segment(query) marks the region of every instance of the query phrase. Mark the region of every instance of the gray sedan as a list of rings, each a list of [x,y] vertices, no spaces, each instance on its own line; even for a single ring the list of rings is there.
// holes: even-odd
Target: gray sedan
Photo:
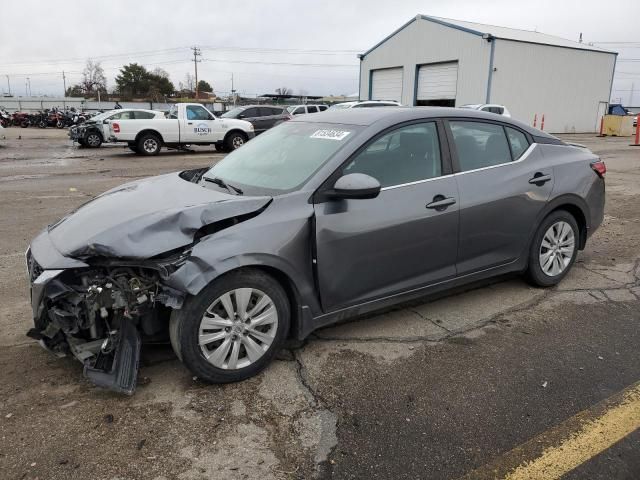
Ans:
[[[405,301],[505,273],[522,272],[535,286],[546,287],[557,284],[568,272],[588,238],[603,220],[605,164],[593,153],[505,117],[457,108],[394,108],[333,111],[297,118],[264,133],[210,168],[173,173],[130,183],[106,192],[40,233],[27,252],[34,326],[28,334],[56,353],[70,353],[83,362],[85,375],[96,384],[128,394],[134,391],[142,342],[169,340],[177,355],[194,374],[208,382],[234,382],[251,377],[267,366],[287,337],[302,339],[321,326]]]

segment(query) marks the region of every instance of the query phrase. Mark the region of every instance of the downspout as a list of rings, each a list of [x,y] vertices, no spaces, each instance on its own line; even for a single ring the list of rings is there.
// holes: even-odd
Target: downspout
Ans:
[[[483,35],[483,39],[486,39],[490,44],[490,49],[489,70],[488,75],[486,96],[485,103],[490,104],[491,95],[492,79],[494,68],[494,56],[496,39],[490,34]]]
[[[616,52],[615,51],[614,64],[611,79],[609,96],[607,100],[607,108],[611,101],[613,82],[614,82],[615,72],[617,64],[617,59],[618,53]],[[633,98],[630,99],[633,100]]]
[[[358,90],[358,100],[361,101],[361,90],[362,84],[361,86],[362,70],[362,62],[364,58],[364,54],[358,54],[357,57],[358,57],[360,61],[359,65],[359,69]]]

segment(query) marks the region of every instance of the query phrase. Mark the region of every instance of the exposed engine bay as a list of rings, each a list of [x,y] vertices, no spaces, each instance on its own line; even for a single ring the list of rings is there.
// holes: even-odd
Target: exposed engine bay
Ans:
[[[104,267],[87,269],[67,270],[48,283],[42,312],[29,336],[38,339],[50,350],[59,355],[71,354],[84,363],[84,373],[94,384],[120,392],[130,394],[135,390],[141,344],[143,340],[147,342],[168,342],[168,327],[171,308],[180,308],[183,298],[182,294],[162,284],[160,272],[149,268],[128,266],[120,267]]]

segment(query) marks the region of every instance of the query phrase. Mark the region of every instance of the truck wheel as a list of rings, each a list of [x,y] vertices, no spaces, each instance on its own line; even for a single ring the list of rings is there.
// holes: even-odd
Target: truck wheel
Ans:
[[[84,142],[88,147],[92,148],[96,148],[100,147],[102,143],[102,139],[100,135],[98,133],[94,132],[89,132],[85,137]]]
[[[238,132],[234,132],[229,134],[225,140],[225,146],[228,151],[232,151],[237,149],[243,145],[249,140],[245,134]]]
[[[281,285],[272,277],[259,271],[244,270],[230,273],[214,281],[194,297],[188,298],[182,308],[173,312],[170,324],[171,343],[176,353],[194,375],[208,383],[226,383],[240,381],[256,375],[267,366],[281,347],[289,330],[290,312],[289,301]]]
[[[146,133],[141,135],[137,143],[137,149],[136,153],[148,156],[157,155],[159,154],[162,146],[162,143],[160,139],[156,134],[150,133]]]

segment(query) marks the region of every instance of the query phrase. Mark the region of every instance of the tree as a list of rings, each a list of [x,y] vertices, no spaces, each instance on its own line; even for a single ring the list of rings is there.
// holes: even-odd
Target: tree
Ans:
[[[91,59],[87,59],[85,67],[82,74],[83,76],[80,86],[84,93],[89,96],[98,91],[106,93],[106,78],[100,62],[95,62]]]
[[[279,95],[288,95],[292,94],[292,90],[287,87],[280,87],[275,90],[275,93]]]
[[[120,96],[127,99],[145,97],[156,101],[161,99],[165,96],[173,93],[175,89],[166,72],[162,70],[159,71],[149,72],[144,66],[134,63],[123,66],[119,74],[116,79],[117,90]]]
[[[85,96],[85,92],[83,90],[81,85],[77,84],[75,85],[67,88],[65,95],[67,97],[83,97]]]
[[[184,85],[186,90],[190,92],[194,92],[195,90],[195,80],[193,76],[189,73],[187,73],[185,77],[185,83]]]
[[[203,80],[198,81],[198,91],[201,92],[213,92],[213,87],[207,82]]]

